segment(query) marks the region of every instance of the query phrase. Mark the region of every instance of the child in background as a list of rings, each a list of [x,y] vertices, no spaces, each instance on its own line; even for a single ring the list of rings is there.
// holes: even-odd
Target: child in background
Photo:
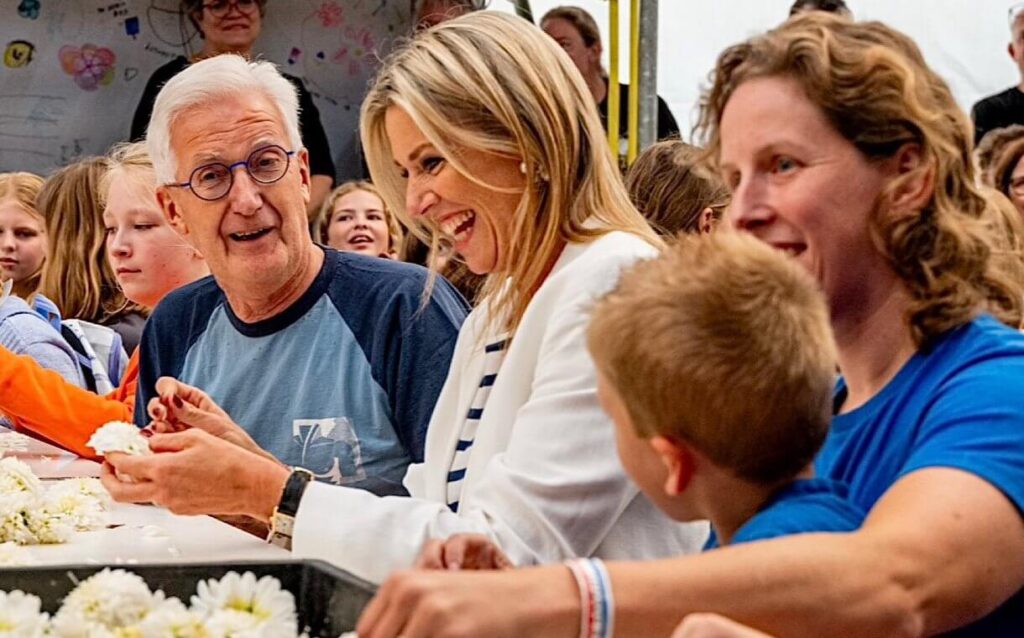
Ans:
[[[110,164],[97,181],[102,197],[101,207],[107,257],[127,298],[145,308],[154,307],[169,291],[209,274],[205,262],[169,225],[155,199],[155,174],[143,143],[114,147],[108,158]],[[103,397],[78,388],[15,351],[0,347],[0,410],[19,428],[30,431],[82,456],[93,457],[93,451],[84,445],[95,429],[109,421],[132,421],[138,373],[138,350],[133,352],[120,386]]]
[[[709,233],[719,223],[730,200],[729,191],[717,176],[703,169],[699,162],[701,148],[673,139],[655,143],[642,152],[630,167],[625,177],[626,185],[631,201],[659,234],[674,236],[681,233]]]
[[[351,181],[343,184],[332,191],[324,202],[317,225],[317,240],[335,249],[397,260],[402,240],[401,228],[395,217],[387,208],[375,187],[369,181]]]
[[[63,318],[80,320],[109,327],[120,336],[126,352],[132,353],[139,342],[147,314],[146,309],[126,298],[104,251],[105,234],[102,213],[100,179],[108,169],[108,159],[104,157],[90,157],[64,167],[49,177],[39,193],[37,208],[46,220],[46,230],[49,244],[45,268],[38,289],[55,303]],[[148,201],[141,206],[150,206]]]
[[[45,180],[31,173],[16,172],[0,174],[0,278],[13,281],[12,294],[28,300],[37,289],[47,251],[47,240],[44,217],[35,207],[36,199]]]
[[[844,486],[812,475],[812,461],[828,434],[837,359],[826,304],[813,278],[798,264],[750,236],[730,232],[683,237],[659,258],[640,263],[622,275],[616,288],[596,304],[588,331],[588,346],[598,371],[598,396],[616,425],[617,447],[623,466],[647,496],[668,516],[679,521],[710,519],[713,533],[704,549],[801,533],[853,531],[859,527],[865,514],[847,500]],[[433,568],[502,568],[508,561],[486,538],[466,535],[428,543],[418,565]]]

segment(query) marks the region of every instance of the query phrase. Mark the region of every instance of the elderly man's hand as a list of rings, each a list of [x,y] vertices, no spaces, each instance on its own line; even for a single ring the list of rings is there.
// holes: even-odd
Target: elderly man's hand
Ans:
[[[486,536],[477,534],[456,534],[445,540],[433,539],[426,542],[415,564],[417,568],[428,569],[467,570],[489,570],[514,568],[513,564],[496,543]]]
[[[772,638],[771,636],[716,614],[689,614],[680,624],[673,633],[672,638]]]
[[[119,502],[154,503],[165,507],[176,514],[242,514],[267,522],[278,502],[290,471],[277,462],[255,454],[197,428],[191,428],[180,432],[154,434],[149,440],[153,455],[131,456],[115,453],[106,457],[101,473],[101,480],[114,499]]]
[[[152,421],[151,429],[158,433],[168,433],[181,431],[190,428],[197,428],[249,451],[276,461],[274,457],[264,450],[221,408],[202,390],[169,377],[160,377],[155,386],[158,396],[150,400],[147,409]]]

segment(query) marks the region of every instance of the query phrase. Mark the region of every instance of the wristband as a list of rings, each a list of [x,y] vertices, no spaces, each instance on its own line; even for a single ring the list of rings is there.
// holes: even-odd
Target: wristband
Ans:
[[[614,600],[612,594],[610,577],[604,564],[601,559],[576,559],[565,562],[576,582],[580,593],[581,608],[580,623],[580,638],[611,638],[614,627]]]

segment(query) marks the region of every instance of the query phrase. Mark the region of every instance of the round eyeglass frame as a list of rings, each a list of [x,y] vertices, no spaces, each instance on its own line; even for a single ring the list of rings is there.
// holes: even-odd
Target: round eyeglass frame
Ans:
[[[259,3],[255,0],[249,0],[249,6],[244,8],[239,0],[223,0],[223,7],[215,10],[214,5],[218,3],[216,1],[202,4],[204,10],[209,11],[212,16],[219,19],[224,17],[230,12],[232,7],[236,8],[242,13],[249,14],[258,9]]]
[[[195,168],[190,174],[189,180],[185,182],[168,184],[168,186],[188,189],[196,197],[204,201],[217,201],[227,196],[233,187],[234,183],[234,169],[242,165],[251,179],[258,184],[267,185],[280,181],[289,170],[291,158],[297,151],[289,151],[279,145],[273,144],[260,147],[254,150],[243,160],[228,165],[221,162],[213,162],[204,164]],[[226,169],[228,177],[227,186],[222,194],[215,197],[206,197],[200,194],[192,183],[199,172],[210,167],[222,167]],[[250,163],[257,155],[271,149],[276,149],[284,153],[285,159],[284,168],[278,176],[269,180],[260,179],[253,174]]]

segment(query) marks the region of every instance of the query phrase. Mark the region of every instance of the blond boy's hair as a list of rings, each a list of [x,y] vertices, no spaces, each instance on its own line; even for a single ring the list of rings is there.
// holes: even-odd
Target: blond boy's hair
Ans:
[[[800,265],[752,237],[731,231],[708,235],[683,237],[656,259],[642,262],[622,275],[616,288],[596,304],[588,332],[588,346],[599,370],[621,397],[640,437],[660,435],[685,442],[741,479],[769,485],[794,477],[810,463],[824,441],[831,416],[831,393],[835,377],[836,354],[826,303],[815,281]]]

